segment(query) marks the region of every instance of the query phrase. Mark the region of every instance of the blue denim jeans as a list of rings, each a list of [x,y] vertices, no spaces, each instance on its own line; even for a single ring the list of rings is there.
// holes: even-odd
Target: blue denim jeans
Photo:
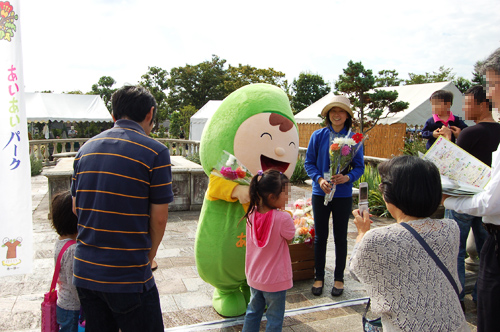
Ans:
[[[78,322],[80,310],[68,310],[61,308],[58,306],[56,307],[57,321],[60,327],[60,332],[78,332]]]
[[[250,287],[251,293],[251,298],[247,309],[242,332],[258,332],[263,314],[267,304],[266,319],[267,317],[266,332],[282,331],[282,328],[284,317],[286,298],[286,290],[277,292],[264,292]]]
[[[465,294],[464,288],[465,282],[465,262],[467,238],[471,228],[474,235],[477,253],[479,255],[485,241],[488,236],[487,232],[482,225],[482,218],[466,214],[459,213],[455,211],[446,209],[445,212],[445,218],[447,218],[455,220],[460,230],[460,244],[457,264],[459,280],[462,286],[462,290],[459,297],[461,302],[464,300]],[[477,301],[477,283],[476,281],[472,295],[474,301]]]
[[[77,288],[78,293],[83,310],[85,314],[86,324],[86,332],[118,332],[120,328],[121,332],[150,331],[164,331],[163,321],[162,316],[158,291],[155,284],[152,288],[141,293],[108,293],[90,290],[78,287]]]

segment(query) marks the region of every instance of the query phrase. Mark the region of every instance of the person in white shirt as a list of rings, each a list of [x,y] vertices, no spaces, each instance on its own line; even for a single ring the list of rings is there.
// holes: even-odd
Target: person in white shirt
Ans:
[[[489,234],[480,253],[480,267],[477,280],[478,298],[477,307],[478,323],[477,332],[498,331],[499,327],[496,317],[500,311],[500,152],[498,148],[492,155],[492,173],[490,181],[483,192],[472,196],[450,197],[443,194],[443,204],[445,208],[472,215],[483,217],[483,223]],[[486,76],[487,96],[492,103],[494,108],[500,108],[500,48],[498,48],[485,60],[480,69],[481,73]]]

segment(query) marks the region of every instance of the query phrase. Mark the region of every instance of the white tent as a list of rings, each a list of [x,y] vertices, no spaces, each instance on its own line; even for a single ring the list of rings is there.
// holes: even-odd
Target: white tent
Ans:
[[[76,122],[90,121],[93,122],[111,122],[112,118],[102,99],[99,95],[86,95],[66,94],[44,93],[25,93],[27,122],[44,122],[53,121]]]
[[[398,93],[398,101],[404,101],[409,103],[409,107],[405,110],[401,112],[390,114],[387,118],[379,120],[378,124],[382,124],[405,123],[409,125],[424,125],[427,119],[432,116],[430,100],[429,99],[432,93],[438,90],[444,90],[452,92],[454,96],[453,103],[450,111],[464,119],[464,113],[462,109],[463,102],[463,98],[462,94],[452,82],[440,82],[438,83],[433,83],[409,85],[389,87],[376,88],[382,90],[396,90]],[[321,111],[328,101],[332,94],[330,93],[294,116],[298,123],[321,123],[322,119],[318,117]],[[474,122],[465,121],[469,126]]]
[[[189,139],[190,140],[200,141],[202,134],[204,128],[207,122],[212,116],[219,107],[223,101],[219,100],[210,100],[199,110],[190,118],[190,122]]]

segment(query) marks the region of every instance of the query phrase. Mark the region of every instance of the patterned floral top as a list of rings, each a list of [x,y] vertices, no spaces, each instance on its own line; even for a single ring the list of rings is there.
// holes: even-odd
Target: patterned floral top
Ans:
[[[367,293],[371,300],[371,309],[373,313],[381,315],[384,332],[397,331],[470,331],[461,308],[457,294],[448,279],[413,235],[399,224],[395,224],[370,230],[355,247],[350,262],[351,274],[365,285]],[[457,259],[459,247],[459,228],[453,220],[428,218],[408,222],[424,239],[450,272],[460,289],[461,288],[457,272]]]

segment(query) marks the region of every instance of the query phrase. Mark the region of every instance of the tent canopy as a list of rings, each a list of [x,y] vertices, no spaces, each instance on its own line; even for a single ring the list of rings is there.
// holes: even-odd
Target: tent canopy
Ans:
[[[65,121],[63,122],[82,122],[86,121],[95,122],[111,122],[112,118],[109,112],[100,96],[96,95],[57,94],[53,93],[25,93],[27,121],[32,122]]]
[[[409,103],[409,107],[405,110],[397,113],[390,114],[387,118],[379,120],[378,124],[382,124],[405,123],[409,125],[424,125],[427,119],[429,119],[432,115],[430,100],[429,99],[433,92],[440,90],[444,90],[452,92],[454,96],[453,103],[450,111],[464,119],[464,113],[462,109],[463,102],[463,98],[462,94],[452,82],[440,82],[433,83],[409,85],[377,88],[376,90],[394,90],[398,92],[398,97],[397,101],[404,101]],[[323,108],[328,102],[333,93],[331,92],[302,111],[295,115],[296,123],[320,123],[323,121],[318,116]],[[474,123],[470,121],[465,122],[469,125]],[[386,113],[381,117],[384,117]]]
[[[295,119],[297,123],[322,123],[323,119],[320,116],[322,110],[329,102],[334,95],[333,92],[329,92],[329,93],[295,115]]]
[[[210,100],[199,110],[190,118],[190,122],[189,139],[190,140],[200,141],[202,134],[204,128],[207,122],[213,115],[217,109],[218,109],[222,102],[221,100]]]

